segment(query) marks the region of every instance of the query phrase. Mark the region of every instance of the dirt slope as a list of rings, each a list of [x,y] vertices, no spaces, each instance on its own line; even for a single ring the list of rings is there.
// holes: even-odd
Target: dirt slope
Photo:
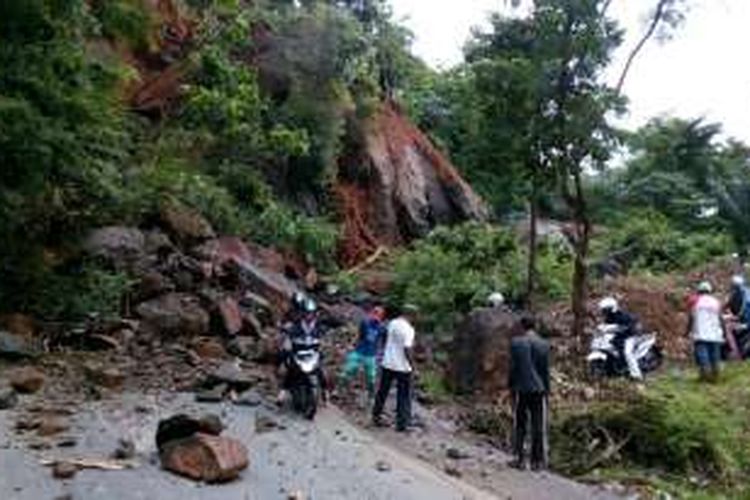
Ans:
[[[356,165],[343,165],[342,174],[336,187],[341,214],[344,221],[344,233],[342,239],[341,256],[344,263],[355,263],[374,252],[378,246],[394,246],[425,235],[430,229],[439,224],[448,224],[468,220],[481,220],[487,218],[487,209],[483,202],[449,161],[415,125],[392,103],[385,103],[378,112],[363,124],[360,150],[345,162]]]

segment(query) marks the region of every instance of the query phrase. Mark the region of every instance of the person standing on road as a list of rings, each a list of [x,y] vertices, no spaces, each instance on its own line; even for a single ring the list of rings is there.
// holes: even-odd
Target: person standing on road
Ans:
[[[359,372],[360,368],[364,369],[367,392],[370,398],[374,398],[375,382],[377,372],[376,357],[377,351],[385,332],[383,322],[385,318],[385,310],[379,306],[374,306],[360,323],[359,328],[359,338],[355,348],[347,355],[339,381],[342,388],[347,388],[351,379]]]
[[[721,348],[725,341],[726,331],[722,315],[722,303],[712,295],[712,286],[709,282],[705,281],[699,284],[697,288],[698,296],[690,311],[687,333],[691,335],[694,342],[694,351],[695,359],[700,371],[701,380],[714,382],[718,380],[721,356]]]
[[[388,323],[385,349],[383,357],[380,382],[372,412],[373,423],[377,426],[382,426],[382,412],[392,384],[395,379],[397,386],[397,402],[396,431],[401,432],[406,432],[411,422],[412,377],[414,364],[412,358],[412,350],[415,338],[415,331],[412,323],[416,315],[417,309],[414,305],[405,305],[401,314]]]
[[[525,446],[528,420],[530,416],[531,430],[531,470],[542,470],[548,467],[548,397],[550,390],[549,343],[536,333],[534,318],[524,315],[519,322],[524,333],[511,340],[509,376],[508,383],[512,396],[513,424],[513,446],[515,458],[510,464],[514,468],[525,469]]]

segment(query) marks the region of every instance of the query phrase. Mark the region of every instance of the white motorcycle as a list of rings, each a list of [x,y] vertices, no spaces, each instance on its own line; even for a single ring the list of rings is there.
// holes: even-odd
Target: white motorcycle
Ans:
[[[624,355],[614,344],[615,337],[621,327],[619,325],[603,324],[598,326],[596,331],[591,341],[590,350],[587,359],[590,375],[595,378],[628,376],[629,371]],[[634,354],[642,373],[647,373],[655,370],[661,365],[663,358],[661,351],[656,344],[656,334],[644,334],[635,336]]]

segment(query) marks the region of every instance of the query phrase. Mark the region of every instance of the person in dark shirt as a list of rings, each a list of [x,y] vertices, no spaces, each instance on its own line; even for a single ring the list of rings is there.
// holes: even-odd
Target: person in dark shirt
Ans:
[[[633,380],[642,380],[643,376],[637,359],[635,355],[635,346],[636,336],[639,335],[641,328],[640,323],[637,317],[629,313],[621,308],[617,300],[613,297],[606,297],[599,302],[599,308],[605,325],[609,325],[617,327],[615,333],[613,344],[625,361],[627,365],[630,376]]]
[[[525,447],[527,424],[530,416],[531,426],[531,466],[533,470],[541,470],[546,468],[548,463],[548,439],[547,435],[548,397],[550,390],[549,355],[549,343],[536,333],[534,319],[529,316],[523,316],[520,321],[524,333],[511,341],[508,385],[512,395],[512,408],[514,417],[513,436],[514,459],[509,465],[519,469],[525,468]]]
[[[369,312],[366,318],[361,321],[359,327],[359,337],[355,348],[347,355],[339,381],[341,386],[345,388],[349,386],[349,381],[357,374],[360,368],[364,368],[365,379],[368,395],[372,400],[374,396],[375,382],[377,371],[376,356],[379,346],[384,338],[385,332],[384,322],[385,318],[385,310],[379,306],[375,306]]]

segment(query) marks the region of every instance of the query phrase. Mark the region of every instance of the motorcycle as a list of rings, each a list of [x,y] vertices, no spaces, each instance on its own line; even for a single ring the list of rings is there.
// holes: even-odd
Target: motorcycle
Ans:
[[[285,342],[285,348],[288,353],[286,361],[285,387],[290,391],[292,408],[309,420],[313,420],[316,414],[319,400],[321,396],[320,377],[321,364],[320,341],[312,336],[302,338],[288,339]]]
[[[587,359],[590,375],[595,378],[627,376],[629,372],[624,355],[613,343],[620,327],[616,325],[599,325],[591,341],[589,353]],[[643,374],[656,370],[661,365],[663,358],[661,351],[656,344],[656,334],[644,334],[635,336],[634,353]]]
[[[750,326],[738,323],[729,328],[729,337],[722,347],[722,359],[726,361],[731,359],[744,360],[750,359]]]

